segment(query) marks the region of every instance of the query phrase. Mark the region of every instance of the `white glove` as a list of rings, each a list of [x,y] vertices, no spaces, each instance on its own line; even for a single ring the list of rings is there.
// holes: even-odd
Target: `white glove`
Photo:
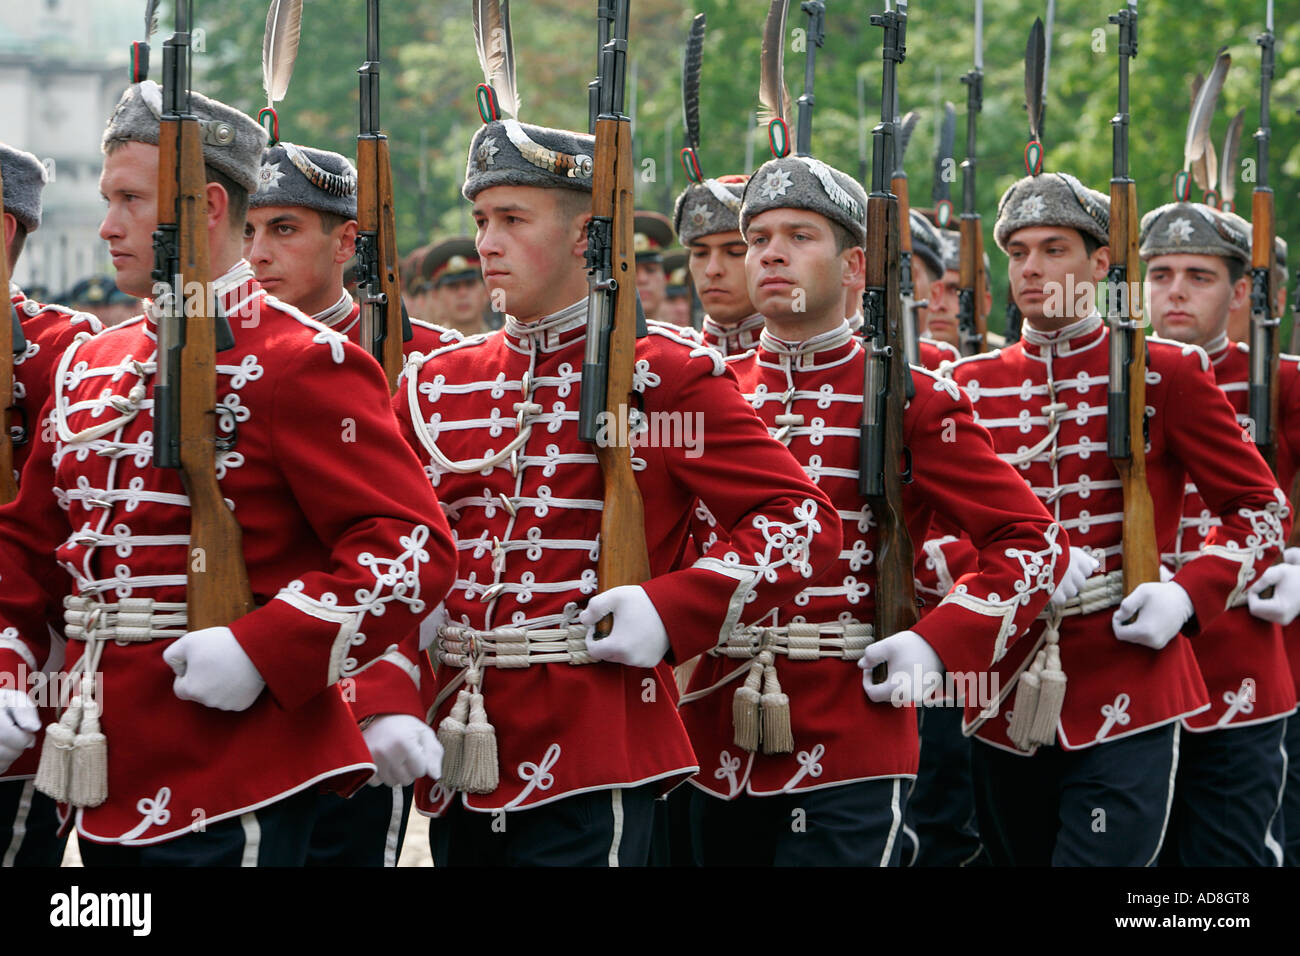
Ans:
[[[1056,589],[1049,600],[1050,605],[1059,607],[1078,595],[1084,582],[1096,572],[1101,565],[1091,554],[1080,548],[1072,546],[1069,549],[1069,564]]]
[[[172,686],[178,699],[193,701],[212,708],[230,711],[243,711],[253,704],[265,686],[264,680],[229,628],[225,627],[212,627],[188,633],[168,645],[163,653],[164,660],[177,675]]]
[[[406,714],[385,714],[377,717],[361,732],[377,768],[375,774],[368,782],[373,786],[406,786],[425,776],[437,779],[441,774],[443,749],[434,732],[422,719]]]
[[[870,700],[880,703],[891,701],[897,706],[920,701],[926,689],[935,687],[942,679],[944,667],[939,655],[920,635],[910,630],[905,630],[868,645],[858,665],[864,670],[863,683],[865,692]],[[884,662],[888,672],[885,680],[878,684],[872,683],[871,669]]]
[[[1289,565],[1300,565],[1300,547],[1286,548],[1283,553],[1283,562]]]
[[[444,602],[440,602],[438,606],[419,624],[419,640],[418,645],[421,652],[425,651],[434,644],[439,628],[448,622],[449,616]]]
[[[1162,649],[1191,617],[1194,609],[1188,594],[1180,585],[1172,581],[1160,583],[1148,582],[1140,585],[1122,601],[1112,618],[1113,631],[1118,640],[1139,644],[1155,650]],[[1136,619],[1129,623],[1124,623],[1136,615]]]
[[[35,706],[26,692],[13,688],[0,689],[0,772],[4,772],[16,761],[23,751],[35,745],[37,732],[41,730],[41,721]]]
[[[1264,571],[1249,590],[1247,596],[1250,613],[1260,619],[1285,626],[1290,624],[1300,613],[1300,565],[1288,562],[1272,566]],[[1275,590],[1270,597],[1264,598],[1261,593],[1271,587]],[[1300,549],[1289,549],[1299,553]]]
[[[655,606],[641,586],[620,586],[596,595],[578,617],[579,623],[587,626],[586,647],[592,657],[633,667],[652,668],[663,659],[669,648],[669,639]],[[607,615],[613,613],[614,623],[608,635],[599,641],[593,638],[595,625]]]

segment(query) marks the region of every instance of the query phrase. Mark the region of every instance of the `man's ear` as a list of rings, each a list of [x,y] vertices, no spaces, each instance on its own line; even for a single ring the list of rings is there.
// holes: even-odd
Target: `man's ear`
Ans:
[[[3,219],[4,249],[8,252],[8,259],[7,264],[11,272],[14,268],[16,257],[13,253],[13,247],[18,225],[16,219],[11,212],[4,212]]]
[[[349,220],[342,227],[337,237],[338,245],[335,252],[334,259],[335,264],[344,264],[356,254],[356,240],[359,229],[357,220]]]
[[[573,254],[578,258],[585,260],[588,241],[588,225],[592,219],[592,214],[589,212],[575,217],[571,220],[572,226],[576,231],[572,236],[573,244]]]
[[[1229,311],[1238,310],[1248,301],[1251,290],[1251,279],[1249,275],[1244,275],[1232,285],[1232,296],[1229,305]]]
[[[1101,281],[1105,278],[1111,264],[1109,245],[1102,245],[1096,250],[1091,258],[1092,262],[1093,273],[1092,277],[1094,281]]]
[[[841,253],[842,269],[842,287],[851,288],[865,273],[865,250],[860,246],[853,246]]]
[[[215,230],[221,222],[227,218],[229,210],[229,197],[224,187],[217,182],[207,182],[205,188],[208,215],[207,224],[209,230]]]

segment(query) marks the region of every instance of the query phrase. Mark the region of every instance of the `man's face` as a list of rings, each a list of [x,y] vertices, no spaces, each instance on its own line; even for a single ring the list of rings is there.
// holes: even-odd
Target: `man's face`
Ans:
[[[118,287],[127,294],[138,297],[151,296],[153,287],[153,234],[157,225],[158,147],[129,141],[106,156],[99,182],[100,192],[108,207],[98,233],[108,244]]]
[[[662,263],[656,262],[637,263],[636,270],[637,289],[646,317],[658,318],[665,299],[667,282],[667,277]]]
[[[957,319],[958,309],[958,298],[956,293],[960,283],[960,273],[956,270],[947,270],[941,280],[931,283],[929,301],[924,313],[925,317],[925,330],[923,334],[932,339],[950,344],[956,347],[959,343]]]
[[[564,300],[568,295],[568,280],[582,271],[582,249],[578,241],[583,231],[581,217],[563,215],[563,204],[557,204],[556,190],[522,186],[496,186],[484,190],[475,198],[472,215],[477,228],[476,243],[488,295],[495,308],[523,320],[549,315],[573,303]]]
[[[845,262],[851,250],[841,253],[837,251],[836,239],[830,221],[818,213],[802,209],[779,208],[764,211],[751,220],[747,233],[749,246],[746,258],[747,284],[751,302],[765,317],[779,321],[797,323],[807,318],[821,323],[833,311],[842,318],[845,290],[852,278]]]
[[[690,300],[689,296],[682,295],[671,297],[666,297],[660,316],[660,320],[675,325],[683,327],[691,326]]]
[[[723,326],[733,325],[755,312],[747,287],[746,272],[747,245],[738,230],[698,237],[690,245],[689,266],[693,282],[705,311],[714,321]]]
[[[1154,256],[1148,263],[1145,281],[1153,325],[1157,335],[1190,344],[1207,345],[1226,330],[1230,309],[1248,298],[1249,280],[1244,276],[1235,283],[1231,282],[1226,262],[1219,256],[1185,254]]]
[[[327,232],[322,228],[321,215],[315,210],[294,206],[266,206],[249,210],[244,230],[243,253],[252,266],[258,282],[271,294],[283,301],[300,308],[309,309],[323,297],[330,300],[322,309],[338,298],[340,266],[355,252],[355,232],[344,223]]]
[[[1011,235],[1007,243],[1009,283],[1014,300],[1027,322],[1040,331],[1054,331],[1085,317],[1094,301],[1091,294],[1081,299],[1082,289],[1104,277],[1109,263],[1109,248],[1102,245],[1090,256],[1087,252],[1081,235],[1075,229],[1053,226],[1022,227]]]
[[[458,329],[482,324],[482,316],[488,305],[488,294],[482,278],[472,276],[443,283],[433,291],[434,309],[439,316],[439,323]]]

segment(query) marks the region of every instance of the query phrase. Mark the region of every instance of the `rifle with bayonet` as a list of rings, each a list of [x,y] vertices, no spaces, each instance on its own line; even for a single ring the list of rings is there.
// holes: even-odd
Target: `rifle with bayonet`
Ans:
[[[1257,148],[1257,179],[1252,198],[1252,225],[1249,411],[1256,446],[1270,467],[1275,470],[1277,465],[1276,430],[1277,423],[1280,337],[1280,318],[1274,314],[1275,306],[1271,292],[1273,274],[1276,263],[1273,191],[1269,185],[1270,105],[1271,82],[1274,69],[1273,3],[1267,5],[1266,29],[1256,40],[1261,48],[1260,81],[1260,125],[1254,136]]]
[[[358,70],[360,77],[360,128],[357,140],[357,235],[358,287],[362,290],[360,324],[361,343],[380,363],[388,380],[390,393],[395,391],[403,363],[403,343],[410,340],[412,332],[402,301],[398,262],[391,168],[388,138],[380,131],[380,21],[379,0],[367,0],[366,60]]]
[[[12,404],[15,377],[13,356],[23,354],[27,347],[20,316],[12,304],[9,309],[12,319],[11,323],[0,319],[0,396],[4,403],[0,410],[0,504],[8,503],[17,497],[17,482],[14,472],[15,442],[10,430],[10,415],[20,410]],[[8,297],[9,281],[8,245],[4,235],[3,177],[0,173],[0,289]]]
[[[913,551],[902,508],[902,485],[907,479],[900,469],[907,455],[903,443],[903,414],[910,371],[903,354],[903,318],[899,293],[898,249],[901,227],[897,198],[888,191],[890,165],[894,162],[894,109],[897,66],[905,57],[906,1],[899,0],[896,8],[871,16],[871,23],[884,29],[881,121],[873,131],[873,161],[871,186],[867,207],[867,235],[873,238],[866,248],[866,284],[863,307],[866,352],[859,466],[859,490],[868,502],[877,524],[875,633],[881,638],[910,628],[917,620],[914,586]],[[885,679],[882,666],[874,673],[877,681]]]
[[[902,118],[892,138],[896,156],[891,176],[890,190],[897,200],[899,229],[899,284],[902,318],[904,356],[908,364],[919,365],[919,309],[926,303],[917,303],[915,299],[915,285],[913,272],[908,181],[904,165],[904,158],[908,142],[919,120],[919,114],[912,110]],[[910,374],[907,379],[909,399],[912,395]],[[896,100],[893,115],[897,115],[898,105]]]
[[[974,67],[961,78],[967,89],[967,155],[962,165],[963,179],[963,210],[961,216],[960,276],[958,298],[958,330],[961,354],[966,355],[981,353],[987,350],[987,331],[983,308],[987,279],[984,268],[984,247],[981,218],[977,210],[976,183],[976,139],[977,117],[982,108],[983,53],[982,49],[983,1],[976,0],[975,25]]]
[[[253,609],[253,599],[243,558],[241,528],[223,498],[216,476],[216,452],[227,444],[216,437],[217,399],[216,353],[235,346],[229,322],[209,291],[211,274],[208,246],[206,180],[199,119],[189,111],[191,0],[176,0],[175,32],[163,45],[162,115],[159,128],[158,225],[154,237],[156,306],[160,311],[158,322],[158,365],[154,388],[154,466],[178,468],[191,507],[190,553],[202,559],[187,562],[187,627],[191,630],[227,625]]]
[[[1042,129],[1047,86],[1048,52],[1050,45],[1050,32],[1045,29],[1041,19],[1036,17],[1028,38],[1025,57],[1025,106],[1028,116],[1029,136],[1024,155],[1027,176],[1038,176],[1042,170],[1044,155]],[[1008,343],[1019,340],[1024,316],[1016,305],[1010,289],[1008,289],[1006,311],[1006,339]],[[1049,24],[1052,19],[1054,4],[1049,0],[1048,13]]]
[[[815,100],[814,91],[816,50],[823,45],[825,38],[825,5],[823,0],[803,0],[799,7],[807,16],[805,74],[803,92],[796,102],[798,113],[796,136],[796,155],[811,156],[812,113]]]
[[[587,332],[581,384],[579,434],[583,440],[594,443],[605,483],[597,574],[600,589],[639,584],[651,577],[644,531],[644,505],[632,468],[630,447],[619,440],[600,439],[610,423],[627,419],[619,411],[636,399],[633,380],[636,342],[644,323],[636,293],[633,238],[634,178],[630,121],[624,110],[629,0],[597,0],[600,36],[607,39],[602,48],[594,102],[597,107],[592,179],[594,212],[588,227],[587,263],[590,283]],[[608,616],[596,625],[596,636],[606,636],[612,621]]]
[[[1140,273],[1138,250],[1139,215],[1135,182],[1129,175],[1129,63],[1137,54],[1137,1],[1130,0],[1127,6],[1108,19],[1119,26],[1118,60],[1119,80],[1118,110],[1113,119],[1113,174],[1111,179],[1109,232],[1110,260],[1107,282],[1109,323],[1108,452],[1121,478],[1124,507],[1122,531],[1124,593],[1131,593],[1139,584],[1161,580],[1152,501],[1146,477],[1145,456],[1146,427],[1145,408],[1146,349],[1141,298],[1137,291]]]

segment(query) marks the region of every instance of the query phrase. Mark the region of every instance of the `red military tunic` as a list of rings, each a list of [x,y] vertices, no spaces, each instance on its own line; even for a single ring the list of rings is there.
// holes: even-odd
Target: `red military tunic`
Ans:
[[[73,619],[128,599],[160,602],[148,610],[152,641],[99,640],[101,721],[108,743],[108,800],[76,813],[81,836],[98,842],[151,843],[183,835],[196,824],[232,817],[323,782],[347,793],[374,769],[352,716],[332,685],[385,655],[429,612],[453,580],[454,556],[450,535],[417,462],[396,431],[378,364],[339,335],[264,294],[242,261],[213,285],[236,338],[235,348],[217,355],[218,400],[238,425],[237,444],[218,457],[217,476],[242,528],[243,551],[256,608],[229,626],[265,681],[267,689],[245,712],[225,712],[175,698],[161,639],[185,633],[183,605],[188,561],[190,510],[178,471],[152,467],[155,324],[148,314],[73,344],[64,355],[50,404],[55,434],[34,449],[18,500],[0,511],[0,672],[41,659],[49,644],[46,621],[62,618],[67,594]],[[74,664],[83,651],[74,644],[67,656]]]
[[[730,326],[721,325],[707,315],[703,319],[702,328],[703,340],[709,345],[717,350],[725,357],[742,354],[756,347],[765,323],[764,317],[759,313],[755,313]]]
[[[1183,565],[1174,578],[1192,599],[1195,618],[1160,651],[1116,640],[1110,622],[1123,588],[1115,581],[1106,606],[1085,615],[1064,617],[1060,626],[1060,656],[1068,681],[1058,732],[1063,748],[1080,749],[1190,717],[1210,707],[1188,634],[1202,633],[1241,596],[1261,569],[1275,561],[1291,520],[1264,462],[1244,439],[1232,409],[1210,375],[1208,358],[1200,348],[1149,339],[1147,474],[1155,509],[1156,536],[1162,551],[1171,550],[1178,528],[1185,483],[1189,475],[1222,525],[1210,529],[1202,556]],[[969,395],[978,421],[988,429],[1000,454],[1017,465],[1020,474],[1070,534],[1071,544],[1087,549],[1102,562],[1098,575],[1122,571],[1121,539],[1123,508],[1121,482],[1106,452],[1109,331],[1095,314],[1049,336],[1026,327],[1023,340],[998,351],[963,359],[952,368],[952,377]],[[1019,754],[1007,736],[1010,699],[989,719],[967,708],[967,726],[987,742]],[[1004,699],[1043,641],[1041,624],[998,667]],[[966,545],[957,541],[944,547],[960,551]]]
[[[940,371],[944,362],[956,362],[961,356],[957,349],[948,343],[928,338],[922,337],[918,339],[919,364],[923,367],[932,371]]]
[[[394,403],[404,432],[421,455],[456,537],[461,566],[446,605],[453,628],[572,629],[556,643],[566,658],[519,667],[482,667],[481,685],[487,718],[496,727],[500,776],[495,792],[463,795],[465,806],[479,810],[524,808],[593,790],[681,778],[698,767],[674,704],[673,677],[667,661],[650,671],[605,662],[585,663],[584,627],[572,627],[582,605],[600,590],[596,572],[604,491],[593,448],[579,439],[576,430],[587,311],[585,300],[527,327],[508,317],[504,329],[447,346],[412,362]],[[796,593],[839,553],[839,523],[827,523],[831,504],[752,414],[717,352],[658,323],[637,343],[636,384],[650,428],[633,446],[633,464],[644,503],[645,531],[653,578],[643,585],[667,629],[674,660],[685,661],[725,639],[738,619],[753,619]],[[733,536],[734,550],[684,566],[688,518],[700,498]],[[441,815],[455,795],[440,785],[416,789],[422,810]],[[441,696],[452,694],[467,676],[462,664],[444,658]],[[433,723],[436,727],[450,709],[451,699],[441,701]],[[664,428],[673,420],[681,425],[675,442]]]
[[[1280,626],[1252,616],[1244,605],[1229,609],[1192,640],[1191,644],[1209,693],[1210,709],[1183,719],[1184,727],[1195,732],[1274,720],[1296,709],[1296,694]],[[1207,348],[1217,384],[1233,406],[1241,430],[1248,428],[1249,349],[1245,344],[1229,343],[1226,336]],[[1176,571],[1197,556],[1211,529],[1222,523],[1199,494],[1194,483],[1187,484],[1183,513],[1172,550],[1162,555],[1163,563]],[[1283,420],[1296,417],[1286,415],[1283,407]]]
[[[23,353],[14,355],[13,406],[21,411],[20,415],[11,414],[11,427],[24,424],[26,441],[15,445],[13,458],[15,474],[20,475],[33,447],[34,437],[43,428],[39,416],[49,395],[55,368],[62,353],[80,332],[98,333],[104,328],[98,318],[91,314],[76,311],[57,305],[43,305],[27,297],[16,284],[10,282],[11,305],[20,317],[27,348]],[[36,772],[40,751],[39,744],[24,753],[0,776],[0,780],[31,777]],[[54,641],[45,660],[37,660],[40,670],[49,673],[62,666],[62,641]],[[43,723],[55,718],[54,709],[41,706]],[[36,690],[29,677],[27,681],[16,681],[17,689]]]
[[[977,678],[1022,637],[1056,586],[1056,560],[1065,547],[1064,537],[1032,494],[1015,483],[1014,474],[993,452],[987,434],[973,422],[968,403],[952,383],[913,366],[914,398],[905,406],[904,441],[911,454],[913,481],[904,487],[903,506],[910,535],[918,541],[935,514],[946,514],[969,530],[980,547],[978,572],[962,577],[952,594],[914,628],[938,652],[948,671],[969,676],[971,696],[989,696]],[[918,764],[918,736],[915,709],[871,702],[862,689],[862,673],[855,661],[824,657],[812,661],[775,658],[781,690],[788,695],[795,751],[784,754],[747,753],[734,743],[733,695],[751,662],[712,654],[701,658],[680,708],[703,769],[690,782],[715,796],[763,795],[819,788],[879,777],[915,775]],[[847,324],[795,346],[764,333],[758,352],[731,362],[745,393],[771,431],[784,439],[810,478],[833,500],[843,529],[843,543],[837,564],[759,623],[778,627],[801,623],[848,626],[874,623],[877,533],[871,508],[858,491],[858,468],[865,352]]]
[[[378,663],[340,684],[340,693],[350,705],[358,722],[373,716],[399,713],[424,718],[436,692],[436,678],[427,655],[418,650],[418,631],[414,631],[398,645],[397,653],[387,655]],[[314,316],[317,321],[347,336],[352,343],[361,345],[361,306],[345,292],[334,307]],[[410,316],[412,338],[403,344],[404,359],[416,353],[423,354],[464,337],[458,332]]]

